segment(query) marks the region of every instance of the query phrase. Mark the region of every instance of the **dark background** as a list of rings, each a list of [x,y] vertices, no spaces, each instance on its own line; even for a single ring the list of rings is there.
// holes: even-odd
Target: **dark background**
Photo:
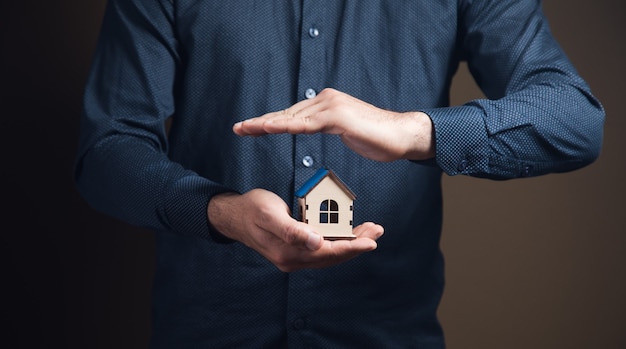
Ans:
[[[600,159],[589,167],[572,173],[501,182],[459,177],[444,177],[445,210],[443,248],[447,262],[447,286],[440,312],[450,349],[485,348],[626,348],[626,235],[623,173],[626,169],[625,72],[626,55],[624,2],[617,0],[548,0],[543,4],[556,37],[607,110],[604,146]],[[2,180],[2,276],[1,280],[2,348],[143,348],[150,334],[150,284],[154,258],[152,234],[129,226],[90,210],[73,189],[71,169],[76,149],[82,92],[106,1],[62,0],[3,1],[0,7],[0,113]],[[455,105],[480,95],[463,66],[454,82],[453,101]]]

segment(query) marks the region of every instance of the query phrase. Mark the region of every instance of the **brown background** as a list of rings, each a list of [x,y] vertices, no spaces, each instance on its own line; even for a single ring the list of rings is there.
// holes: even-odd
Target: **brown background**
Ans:
[[[622,0],[554,0],[543,3],[556,37],[608,111],[603,153],[595,164],[576,172],[521,180],[498,182],[461,177],[444,177],[445,207],[443,247],[447,260],[447,286],[440,312],[450,349],[481,348],[594,348],[613,349],[626,348],[626,229],[624,225],[626,188],[622,180],[626,162],[625,49],[625,12]],[[71,180],[71,168],[77,140],[81,95],[104,7],[104,0],[20,0],[0,4],[0,115],[2,178],[2,271],[1,292],[2,340],[10,348],[145,348],[149,334],[149,299],[154,245],[150,233],[124,224],[90,210],[75,192]],[[463,66],[455,81],[453,92],[454,105],[480,95]]]

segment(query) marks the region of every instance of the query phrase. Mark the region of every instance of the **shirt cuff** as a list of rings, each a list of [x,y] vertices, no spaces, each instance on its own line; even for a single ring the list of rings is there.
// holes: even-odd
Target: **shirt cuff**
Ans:
[[[170,189],[165,200],[165,215],[168,225],[173,231],[182,235],[201,237],[213,240],[218,243],[230,243],[235,241],[223,235],[214,228],[209,222],[207,210],[210,199],[214,196],[223,193],[233,191],[199,176],[187,176],[177,181]]]
[[[435,159],[440,168],[448,175],[455,175],[460,174],[471,175],[475,173],[486,173],[488,166],[488,135],[485,123],[483,109],[476,104],[470,103],[463,106],[427,109],[420,110],[431,118],[434,126],[436,155]]]

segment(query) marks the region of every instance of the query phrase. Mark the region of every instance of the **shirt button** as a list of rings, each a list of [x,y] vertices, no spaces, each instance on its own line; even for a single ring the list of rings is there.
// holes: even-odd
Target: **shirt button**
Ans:
[[[301,330],[305,328],[306,327],[306,323],[305,322],[303,319],[299,318],[299,319],[294,320],[293,325],[294,329],[299,330]]]
[[[462,172],[466,170],[468,166],[468,161],[464,159],[459,162],[457,167],[458,171]]]
[[[319,30],[315,27],[311,27],[308,32],[310,37],[313,38],[317,38],[315,37],[319,36]]]
[[[302,162],[305,167],[309,168],[314,165],[314,161],[312,157],[307,155],[303,157]]]
[[[532,173],[532,166],[528,165],[523,167],[521,175],[523,176],[521,177],[529,177]]]
[[[310,88],[305,91],[305,96],[307,99],[311,99],[315,97],[316,97],[317,94],[315,90],[311,88]]]

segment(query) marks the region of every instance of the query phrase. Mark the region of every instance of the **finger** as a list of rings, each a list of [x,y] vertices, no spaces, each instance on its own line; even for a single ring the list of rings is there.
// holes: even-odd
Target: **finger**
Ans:
[[[262,117],[254,118],[242,121],[237,123],[233,125],[233,131],[236,135],[241,136],[255,136],[267,134],[263,128],[263,122]]]
[[[269,248],[264,244],[269,243],[275,247],[285,244],[291,246],[312,249],[316,249],[320,247],[321,243],[321,236],[312,230],[310,226],[293,218],[287,205],[278,195],[269,191],[261,189],[254,189],[244,194],[247,204],[250,208],[254,230],[260,234],[247,234],[254,237],[254,246],[266,250]]]
[[[316,100],[316,98],[302,101],[285,110],[265,114],[259,117],[250,119],[237,123],[233,127],[233,131],[240,136],[254,136],[270,134],[279,134],[283,133],[294,134],[311,134],[319,132],[324,132],[329,126],[330,119],[326,118],[326,113],[324,113],[327,104],[322,100]]]
[[[315,269],[322,268],[342,263],[358,256],[363,253],[376,249],[377,245],[375,241],[368,237],[360,237],[353,240],[342,240],[330,241],[324,240],[321,247],[314,251],[308,251],[291,247],[283,250],[280,260],[274,263],[280,270],[288,272],[303,269]],[[375,226],[373,223],[370,228]]]
[[[282,114],[293,117],[296,117],[297,115],[301,115],[303,111],[315,105],[316,105],[323,101],[319,98],[314,98],[310,99],[306,99],[301,101],[282,111]]]
[[[319,114],[309,110],[301,111],[301,115],[293,117],[278,117],[269,119],[264,122],[262,126],[264,131],[269,134],[279,134],[283,133],[292,134],[312,134],[322,132],[326,126],[323,119],[319,117]]]
[[[374,240],[367,238],[358,238],[350,241],[346,240],[324,241],[324,245],[318,250],[310,253],[310,255],[303,258],[302,259],[306,268],[321,268],[339,264],[354,258],[364,253],[376,249],[377,245]]]
[[[265,131],[269,133],[312,134],[320,132],[325,133],[341,133],[334,130],[338,116],[329,109],[329,103],[324,99],[313,99],[314,103],[295,105],[287,110],[283,113],[267,119],[263,125]]]
[[[314,106],[294,112],[287,110],[264,115],[264,116],[243,123],[242,127],[246,132],[256,134],[280,134],[284,133],[291,134],[311,134],[319,132],[325,127],[323,121],[319,116],[320,109]]]
[[[263,127],[266,121],[277,118],[294,118],[297,114],[311,105],[318,102],[313,99],[308,99],[297,103],[286,109],[278,111],[267,113],[261,116],[244,120],[233,125],[233,129],[234,133],[240,136],[263,135],[268,133]]]
[[[366,222],[358,226],[353,229],[353,234],[358,237],[364,238],[368,238],[374,240],[376,240],[381,237],[384,233],[384,228],[381,226],[372,222]]]
[[[263,135],[268,134],[264,127],[265,123],[270,120],[277,118],[288,118],[293,117],[293,114],[286,109],[280,111],[272,112],[265,114],[261,116],[241,121],[233,125],[233,130],[237,135],[242,136],[252,136]]]

